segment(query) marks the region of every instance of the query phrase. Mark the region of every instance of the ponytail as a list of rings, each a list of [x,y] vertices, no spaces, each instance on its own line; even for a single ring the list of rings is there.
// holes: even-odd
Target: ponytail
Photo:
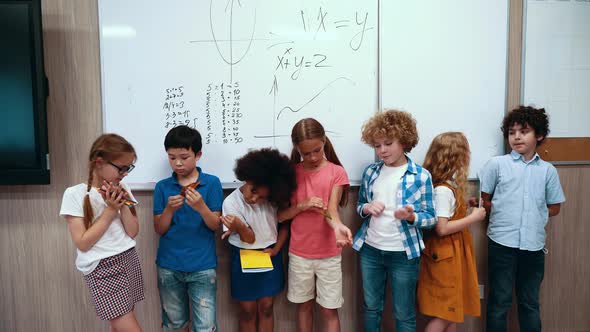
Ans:
[[[301,160],[301,156],[299,152],[296,147],[293,147],[292,152],[291,150],[290,162],[294,165],[300,162]]]
[[[324,152],[327,160],[335,164],[342,166],[342,164],[337,156],[337,155],[331,142],[327,136],[325,136],[324,139],[325,144],[324,145]]]
[[[92,208],[89,195],[91,190],[92,186],[94,167],[94,162],[90,162],[89,171],[89,176],[87,181],[87,185],[86,194],[84,198],[84,202],[83,209],[84,215],[83,219],[85,228],[88,229],[92,223],[94,218],[94,212]]]

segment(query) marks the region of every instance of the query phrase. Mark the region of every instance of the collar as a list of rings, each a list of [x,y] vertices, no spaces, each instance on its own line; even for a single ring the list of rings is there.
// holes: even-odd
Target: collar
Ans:
[[[417,166],[412,160],[412,159],[405,154],[405,155],[407,159],[407,171],[405,172],[409,172],[415,175],[418,174],[418,170]],[[379,170],[383,167],[384,163],[382,160],[380,160],[371,167],[375,170]]]
[[[531,159],[532,160],[526,161],[525,161],[523,156],[517,152],[513,150],[512,150],[510,154],[511,158],[514,160],[522,160],[525,164],[531,163],[537,160],[538,159],[540,159],[540,157],[536,151],[535,153]]]

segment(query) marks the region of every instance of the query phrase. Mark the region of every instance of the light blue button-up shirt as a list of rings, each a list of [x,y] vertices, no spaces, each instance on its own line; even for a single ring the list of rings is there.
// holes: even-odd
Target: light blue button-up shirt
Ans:
[[[530,161],[526,162],[519,153],[513,151],[509,154],[495,157],[486,163],[480,172],[481,191],[492,195],[492,205],[487,233],[489,238],[502,245],[523,250],[535,251],[543,249],[545,245],[545,227],[549,218],[547,205],[562,203],[565,199],[557,171],[553,165],[543,160],[536,153]]]

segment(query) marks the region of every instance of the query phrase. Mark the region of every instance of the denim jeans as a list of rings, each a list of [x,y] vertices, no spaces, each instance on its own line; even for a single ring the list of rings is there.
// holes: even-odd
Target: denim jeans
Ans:
[[[195,332],[200,331],[208,331],[217,330],[216,317],[216,300],[217,278],[215,269],[193,272],[184,272],[167,269],[157,266],[158,280],[158,285],[162,310],[162,323],[164,331],[177,331],[187,326],[190,320],[189,311],[189,307],[192,307],[192,327],[191,331]]]
[[[380,331],[382,314],[384,305],[384,298],[387,274],[389,275],[392,292],[393,311],[396,323],[396,332],[416,331],[416,287],[419,273],[420,257],[408,260],[405,252],[382,251],[365,243],[360,251],[360,262],[362,277],[364,297],[364,328],[365,332]]]
[[[539,296],[540,287],[544,276],[544,267],[545,255],[543,250],[535,251],[526,251],[501,245],[488,238],[488,270],[489,290],[486,321],[487,331],[507,331],[507,313],[512,305],[513,283],[517,299],[520,331],[541,331]]]

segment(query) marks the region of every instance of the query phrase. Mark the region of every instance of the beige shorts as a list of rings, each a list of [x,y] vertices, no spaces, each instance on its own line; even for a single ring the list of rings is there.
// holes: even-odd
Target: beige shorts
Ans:
[[[303,303],[315,298],[316,302],[323,307],[329,309],[335,309],[339,308],[343,305],[342,284],[341,255],[327,258],[317,259],[311,259],[305,258],[289,253],[288,288],[287,297],[290,302],[297,303]]]

